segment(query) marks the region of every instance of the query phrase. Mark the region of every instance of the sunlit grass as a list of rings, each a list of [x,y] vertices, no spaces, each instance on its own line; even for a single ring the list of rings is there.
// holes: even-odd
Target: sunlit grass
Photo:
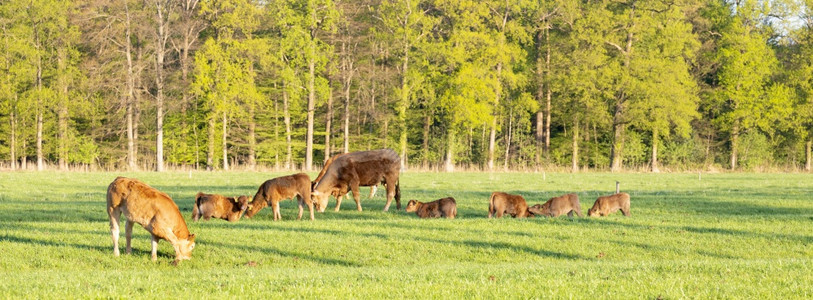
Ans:
[[[805,174],[703,174],[701,181],[696,174],[545,174],[525,173],[403,173],[401,183],[404,206],[409,198],[425,201],[452,195],[457,200],[459,216],[454,220],[422,220],[403,211],[380,212],[384,205],[382,188],[373,200],[366,199],[367,189],[362,188],[364,212],[356,212],[353,200],[345,200],[340,213],[331,211],[316,215],[316,221],[296,221],[296,202],[282,202],[283,221],[273,223],[270,209],[263,210],[254,218],[231,223],[220,220],[190,222],[191,207],[196,191],[229,195],[252,195],[263,181],[282,174],[248,172],[138,173],[0,173],[0,298],[115,297],[135,295],[152,298],[233,296],[288,298],[530,298],[534,297],[623,298],[786,298],[813,298],[813,176]],[[114,258],[105,208],[105,187],[118,175],[136,177],[169,194],[178,204],[198,242],[192,259],[175,268],[170,263],[175,256],[169,243],[160,242],[158,263],[149,261],[149,235],[137,226],[134,230],[134,254]],[[486,219],[488,195],[495,190],[523,194],[531,205],[570,191],[578,193],[585,212],[598,195],[614,193],[616,179],[632,198],[632,217],[624,218],[620,214],[600,219]]]

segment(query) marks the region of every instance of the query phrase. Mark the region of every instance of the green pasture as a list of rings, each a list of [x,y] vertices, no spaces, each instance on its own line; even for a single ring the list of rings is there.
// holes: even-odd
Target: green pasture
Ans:
[[[385,193],[380,189],[374,199],[367,199],[368,188],[362,188],[364,212],[356,212],[353,200],[345,200],[340,213],[333,212],[334,199],[326,213],[317,213],[315,221],[296,221],[296,201],[282,202],[282,222],[273,222],[270,207],[253,218],[231,223],[221,220],[191,222],[192,197],[199,191],[229,195],[253,195],[260,183],[283,173],[237,172],[106,173],[0,172],[0,298],[235,298],[373,298],[377,299],[566,298],[610,299],[741,298],[813,298],[813,174],[703,174],[701,179],[698,174],[436,173],[404,172],[400,180],[403,207],[410,198],[427,201],[452,195],[458,202],[458,220],[422,220],[392,206],[391,212],[382,212]],[[105,207],[106,186],[118,175],[138,178],[173,197],[198,240],[192,259],[176,267],[170,264],[174,257],[171,245],[161,241],[158,262],[149,261],[150,241],[147,231],[135,226],[132,255],[125,255],[122,229],[121,257],[114,257]],[[530,204],[541,203],[555,195],[578,192],[584,213],[598,196],[613,193],[617,179],[622,190],[631,194],[632,216],[627,219],[619,214],[600,219],[586,218],[486,219],[489,194],[497,190],[524,195]]]

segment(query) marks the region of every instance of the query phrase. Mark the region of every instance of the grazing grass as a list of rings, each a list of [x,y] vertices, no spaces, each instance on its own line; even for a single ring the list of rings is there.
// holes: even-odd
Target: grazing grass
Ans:
[[[459,217],[455,220],[423,220],[402,211],[381,212],[384,202],[381,188],[374,199],[367,199],[367,188],[362,188],[364,212],[356,212],[354,201],[344,201],[341,212],[328,211],[317,215],[315,222],[294,220],[297,212],[295,201],[282,202],[282,222],[273,222],[269,207],[253,218],[231,223],[221,220],[190,222],[194,194],[199,191],[232,195],[252,195],[264,180],[284,174],[251,172],[89,173],[0,173],[0,298],[128,297],[159,298],[271,297],[276,298],[656,298],[812,298],[813,289],[813,176],[806,174],[704,174],[700,181],[697,174],[546,174],[522,173],[403,173],[401,180],[404,207],[408,199],[431,200],[451,195],[457,199]],[[132,255],[113,256],[105,205],[106,186],[118,175],[136,177],[169,194],[177,202],[198,242],[192,259],[174,268],[172,247],[163,240],[159,245],[159,261],[153,264],[149,259],[150,243],[147,231],[135,226]],[[578,192],[584,213],[598,195],[613,193],[616,179],[632,199],[632,217],[624,218],[620,214],[602,218],[486,219],[489,193],[496,190],[522,194],[531,205],[568,192]]]

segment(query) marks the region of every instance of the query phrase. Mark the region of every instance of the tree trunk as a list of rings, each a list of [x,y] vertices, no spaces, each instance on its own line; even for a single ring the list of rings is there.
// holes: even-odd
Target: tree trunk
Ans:
[[[287,149],[285,163],[285,169],[290,169],[292,166],[292,150],[291,127],[291,123],[290,118],[287,88],[287,83],[283,81],[283,110],[284,114],[283,118],[285,127],[286,135],[286,143]]]
[[[535,75],[537,80],[536,85],[536,100],[538,101],[540,110],[535,115],[536,123],[535,134],[536,146],[535,154],[537,166],[541,164],[541,156],[544,152],[544,144],[545,128],[544,123],[545,113],[544,109],[545,85],[545,79],[544,75],[545,69],[541,53],[542,53],[542,42],[544,30],[540,30],[536,32],[535,41],[536,49],[538,54],[536,62]]]
[[[213,113],[209,116],[208,125],[208,140],[207,163],[207,169],[211,171],[214,169],[213,160],[215,148],[214,148],[215,128],[214,130],[215,122]]]
[[[227,142],[228,131],[227,128],[227,121],[228,121],[226,112],[224,111],[222,114],[222,143],[223,165],[223,170],[226,171],[229,169],[228,155]]]
[[[164,85],[164,61],[166,42],[169,37],[165,29],[166,23],[164,16],[163,5],[162,1],[156,1],[156,14],[157,30],[155,50],[156,62],[156,75],[155,79],[156,87],[156,171],[160,172],[164,171],[163,138],[163,123]],[[182,105],[186,105],[184,102]]]
[[[424,119],[423,134],[423,142],[422,146],[423,156],[423,165],[425,168],[428,164],[429,150],[429,133],[432,117],[431,111],[427,109]]]
[[[249,109],[248,123],[248,141],[249,145],[248,154],[248,168],[251,170],[255,170],[256,166],[256,137],[255,133],[256,131],[255,110],[256,110],[254,101],[252,102]],[[275,119],[275,138],[276,136],[276,117]]]
[[[68,94],[67,69],[67,49],[59,49],[57,61],[58,69],[61,73],[58,75],[58,83],[63,94],[58,95],[58,141],[58,164],[60,170],[67,170],[67,164],[68,144],[67,140],[68,124]]]
[[[349,131],[350,109],[350,85],[348,82],[345,86],[345,92],[344,115],[344,136],[343,153],[349,153]]]
[[[731,144],[731,151],[730,162],[731,170],[736,170],[738,162],[738,147],[739,129],[739,125],[736,123],[732,129],[730,140]]]
[[[450,129],[447,134],[447,149],[445,167],[446,172],[454,172],[454,152],[453,150],[454,146],[455,134],[455,130]]]
[[[504,163],[504,170],[508,171],[509,163],[509,159],[511,143],[512,135],[513,117],[513,113],[514,112],[510,111],[509,116],[508,131],[506,137],[506,145]]]
[[[490,133],[489,137],[488,156],[488,162],[487,164],[488,170],[493,170],[494,166],[494,155],[496,140],[496,133],[498,112],[499,104],[501,96],[501,84],[500,79],[502,67],[502,62],[497,63],[497,74],[496,78],[497,82],[494,110],[494,117],[492,121]]]
[[[615,109],[613,117],[613,129],[614,133],[613,137],[611,153],[611,172],[620,171],[623,166],[623,136],[626,126],[624,119],[624,115],[625,109],[624,104],[626,95],[624,90],[625,86],[621,86],[621,90],[617,95]],[[635,5],[633,4],[630,10],[630,23],[626,29],[627,31],[626,44],[625,48],[621,53],[624,57],[623,65],[625,72],[630,73],[630,67],[633,38],[633,34]]]
[[[399,141],[400,153],[400,163],[401,169],[406,169],[407,151],[407,135],[408,131],[407,124],[406,111],[409,105],[409,98],[410,94],[409,87],[407,83],[407,77],[409,58],[409,47],[410,47],[407,35],[407,28],[404,27],[403,47],[404,55],[402,63],[401,90],[401,98],[398,107],[398,117],[400,129]],[[407,22],[404,20],[405,27],[407,26]]]
[[[326,162],[330,156],[331,152],[331,147],[330,142],[333,113],[333,103],[332,88],[328,94],[327,109],[326,120],[325,139],[324,162]]]
[[[806,148],[805,146],[806,152],[805,150],[806,155],[805,170],[809,172],[811,171],[811,160],[813,157],[811,157],[811,148],[813,145],[813,140],[808,140],[806,143]]]
[[[42,82],[42,58],[38,57],[38,63],[36,72],[37,80],[37,114],[36,137],[36,143],[37,165],[37,170],[40,171],[44,170],[43,157],[42,141],[43,119],[43,112],[42,112],[44,104],[41,98]]]
[[[311,41],[310,49],[311,55],[308,61],[308,67],[309,71],[308,76],[308,88],[307,121],[306,151],[305,164],[304,170],[309,171],[312,169],[313,152],[314,116],[315,104],[315,92],[314,88],[315,74],[315,42]]]
[[[551,121],[551,97],[552,93],[550,76],[551,68],[551,49],[549,39],[549,28],[546,27],[545,31],[546,47],[545,72],[546,83],[545,87],[546,91],[545,119],[545,131],[544,135],[545,139],[544,144],[544,151],[546,160],[550,159],[549,158],[550,142],[550,137],[551,133],[550,129]]]
[[[579,172],[579,143],[580,121],[578,117],[574,115],[574,123],[572,131],[573,131],[572,148],[572,172]]]
[[[10,113],[10,150],[11,170],[16,170],[17,166],[16,147],[16,124],[17,122],[15,114],[16,107],[13,107]],[[15,93],[15,99],[17,96]],[[16,98],[15,101],[16,104]]]
[[[652,136],[652,149],[651,168],[653,173],[659,173],[658,160],[657,152],[659,139],[658,133],[658,129],[656,128],[657,129],[653,129]]]

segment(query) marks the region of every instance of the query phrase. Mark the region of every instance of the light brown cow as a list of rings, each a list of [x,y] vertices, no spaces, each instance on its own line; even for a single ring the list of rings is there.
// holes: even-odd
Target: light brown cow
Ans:
[[[349,191],[347,185],[343,186],[334,186],[330,193],[337,201],[335,206],[334,211],[339,212],[341,203],[344,197]],[[329,167],[335,159],[346,154],[344,153],[340,153],[332,156],[326,161],[322,169],[315,179],[312,181],[311,186],[312,191],[313,191],[317,183],[322,180]],[[323,206],[319,201],[314,201],[314,204],[318,212],[323,212],[327,209],[327,200]],[[370,186],[370,191],[369,198],[372,199],[376,192],[377,188],[377,184]]]
[[[152,241],[151,260],[157,261],[157,246],[160,239],[164,239],[173,245],[176,255],[175,263],[191,258],[191,252],[195,246],[195,235],[189,233],[187,226],[177,206],[169,196],[136,179],[117,177],[109,186],[107,192],[107,211],[109,216],[111,232],[114,248],[114,255],[119,256],[118,240],[119,236],[119,223],[122,212],[126,219],[126,253],[130,254],[132,250],[131,246],[132,228],[134,223],[138,223],[151,233]]]
[[[457,214],[455,198],[447,197],[435,201],[424,203],[414,200],[409,201],[406,207],[406,212],[415,212],[421,218],[439,218],[444,217],[450,219],[454,219]]]
[[[577,194],[572,193],[550,199],[542,205],[538,204],[530,207],[529,210],[533,215],[542,215],[552,217],[557,217],[566,214],[570,217],[572,217],[574,212],[580,217],[584,217],[581,211],[581,208]]]
[[[362,211],[359,196],[359,186],[373,186],[385,181],[387,201],[383,210],[387,212],[394,198],[397,206],[400,210],[400,188],[398,183],[400,174],[400,159],[397,153],[390,149],[381,149],[379,150],[363,151],[344,154],[335,158],[326,169],[322,178],[314,185],[312,194],[315,204],[323,211],[328,203],[328,199],[335,189],[346,191],[349,187],[357,206],[357,210]]]
[[[279,205],[280,201],[296,197],[299,205],[298,221],[302,217],[304,205],[307,205],[310,213],[310,219],[314,221],[314,206],[311,200],[311,182],[309,176],[303,172],[297,174],[278,177],[264,182],[259,188],[253,199],[249,204],[249,208],[245,215],[248,219],[252,217],[263,208],[270,205],[273,212],[275,221],[281,220],[281,215]]]
[[[496,215],[496,218],[501,218],[505,213],[515,218],[523,218],[528,216],[528,207],[526,201],[522,196],[509,194],[501,192],[493,192],[489,200],[489,213],[488,218],[492,218],[492,215]]]
[[[606,216],[620,210],[624,216],[630,216],[630,195],[624,192],[612,195],[599,197],[594,204],[588,211],[588,216]]]
[[[196,196],[192,217],[194,221],[198,221],[201,217],[208,221],[212,217],[235,222],[239,220],[248,207],[249,198],[246,196],[240,196],[236,199],[233,197],[227,197],[215,194],[206,194],[199,192]]]

